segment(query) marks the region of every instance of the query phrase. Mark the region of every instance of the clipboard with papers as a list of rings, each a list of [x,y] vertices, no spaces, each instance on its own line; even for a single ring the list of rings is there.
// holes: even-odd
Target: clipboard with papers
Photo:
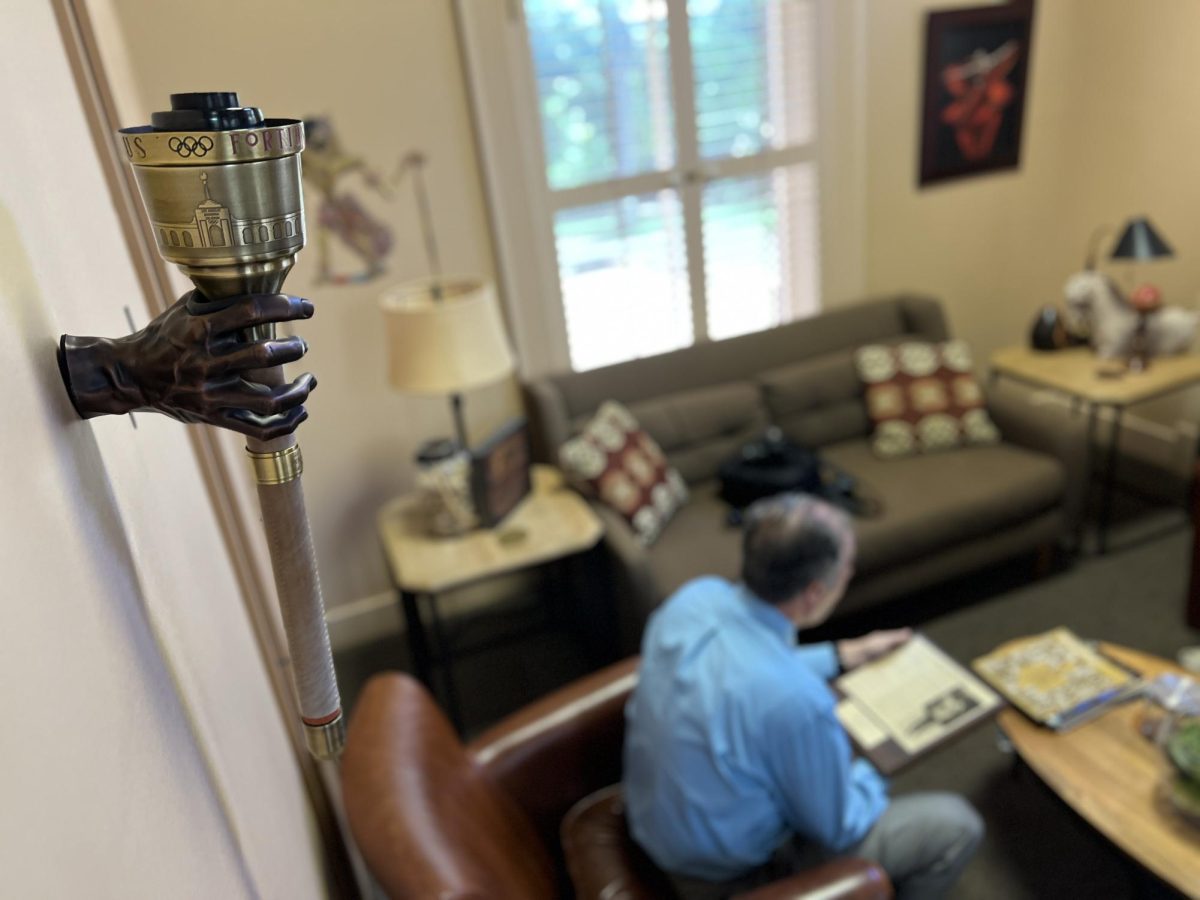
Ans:
[[[835,679],[833,686],[839,698],[837,714],[853,744],[883,775],[892,775],[920,757],[994,716],[1005,704],[1001,696],[921,634],[914,635],[906,644],[884,657]]]

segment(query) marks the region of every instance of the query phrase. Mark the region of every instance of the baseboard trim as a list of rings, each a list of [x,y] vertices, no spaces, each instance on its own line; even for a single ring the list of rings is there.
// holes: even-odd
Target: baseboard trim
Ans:
[[[368,596],[328,609],[326,617],[332,649],[336,652],[356,647],[385,636],[404,634],[404,622],[399,612],[395,593],[388,591]]]

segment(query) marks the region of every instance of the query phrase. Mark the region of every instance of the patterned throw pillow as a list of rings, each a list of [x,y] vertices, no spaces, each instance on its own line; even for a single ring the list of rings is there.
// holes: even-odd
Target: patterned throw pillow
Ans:
[[[677,470],[670,466],[657,444],[641,428],[625,407],[613,401],[604,403],[578,436],[564,443],[560,450],[560,465],[570,480],[624,516],[644,545],[650,545],[688,497],[686,485]]]
[[[892,458],[974,444],[995,444],[999,439],[999,432],[986,411],[983,393],[973,374],[970,350],[963,341],[940,343],[907,342],[895,346],[867,345],[856,352],[856,366],[866,389],[866,402],[868,414],[875,427],[872,437],[873,450],[879,457]]]

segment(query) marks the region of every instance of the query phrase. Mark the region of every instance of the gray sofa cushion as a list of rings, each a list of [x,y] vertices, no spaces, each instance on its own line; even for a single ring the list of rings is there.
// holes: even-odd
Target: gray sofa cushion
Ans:
[[[884,511],[880,517],[856,519],[859,550],[856,567],[864,576],[990,533],[1033,517],[1062,503],[1067,474],[1057,459],[1007,443],[991,446],[979,446],[885,461],[875,456],[865,438],[824,447],[823,457],[857,477],[864,492],[880,498]]]
[[[757,386],[750,382],[733,382],[725,384],[671,394],[629,405],[628,409],[642,427],[658,444],[670,461],[690,484],[713,478],[719,463],[746,442],[762,434],[767,426],[767,417]]]
[[[854,519],[858,539],[857,578],[869,579],[872,574],[913,563],[954,546],[987,537],[1033,519],[1061,502],[1066,476],[1057,459],[1009,444],[963,449],[896,460],[879,460],[863,438],[825,448],[824,456],[854,475],[885,505],[881,517]],[[740,571],[740,530],[725,525],[728,508],[717,496],[718,483],[710,481],[693,486],[690,499],[659,537],[648,560],[656,592],[662,599],[699,573],[737,579]]]
[[[729,507],[717,497],[719,486],[715,479],[692,486],[690,499],[660,535],[647,559],[654,589],[659,598],[665,599],[681,585],[702,574],[737,580],[740,576],[741,530],[725,524]]]
[[[841,351],[820,356],[764,372],[758,379],[771,420],[780,427],[788,438],[805,446],[818,447],[867,435],[871,429],[863,399],[863,387],[855,367],[853,351]]]

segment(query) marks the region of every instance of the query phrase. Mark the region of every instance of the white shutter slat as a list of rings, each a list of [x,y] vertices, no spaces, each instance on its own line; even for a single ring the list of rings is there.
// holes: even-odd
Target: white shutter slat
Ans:
[[[580,371],[681,348],[692,342],[692,318],[681,206],[677,191],[666,190],[558,212],[554,221],[566,326],[572,369]]]
[[[701,157],[747,156],[765,150],[811,143],[815,137],[815,55],[816,15],[815,0],[689,0],[688,6],[697,110],[697,136]]]
[[[703,201],[704,254],[709,338],[716,340],[770,328],[816,311],[818,302],[819,250],[816,224],[818,220],[816,170],[812,163],[777,168],[761,175],[717,180],[705,186]]]
[[[525,0],[526,21],[533,58],[549,188],[556,190],[646,172],[670,169],[675,161],[665,0]]]

